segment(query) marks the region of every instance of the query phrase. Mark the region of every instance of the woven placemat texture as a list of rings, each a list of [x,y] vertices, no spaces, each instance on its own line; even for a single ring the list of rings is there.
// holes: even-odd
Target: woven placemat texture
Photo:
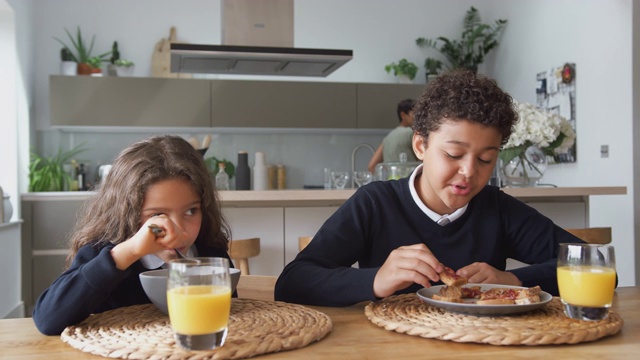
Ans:
[[[134,359],[241,359],[268,353],[300,348],[320,340],[332,330],[332,321],[326,314],[303,306],[281,302],[274,302],[233,298],[228,333],[224,346],[213,351],[184,351],[174,340],[169,318],[151,304],[130,306],[93,315],[78,325],[67,327],[61,335],[62,340],[73,347],[89,353],[111,358]]]
[[[497,345],[529,345],[572,344],[592,341],[618,333],[624,324],[619,314],[611,311],[607,319],[599,321],[581,321],[569,319],[564,315],[560,299],[555,297],[543,307],[527,313],[505,316],[474,316],[450,312],[424,303],[413,293],[389,297],[377,302],[369,303],[365,308],[365,314],[371,322],[388,330],[415,336],[460,342],[470,342]]]

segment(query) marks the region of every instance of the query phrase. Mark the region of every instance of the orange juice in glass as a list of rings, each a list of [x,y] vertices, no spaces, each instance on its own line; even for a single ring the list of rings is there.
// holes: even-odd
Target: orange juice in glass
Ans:
[[[169,277],[167,291],[167,300],[170,322],[175,334],[175,338],[179,345],[188,350],[209,350],[222,346],[226,337],[231,305],[231,282],[229,274],[229,261],[224,258],[194,258],[173,260],[169,264]]]
[[[565,313],[568,317],[581,320],[601,320],[607,317],[613,298],[616,279],[614,247],[610,245],[580,244],[573,244],[565,243],[560,245],[558,257],[557,277],[559,290]]]

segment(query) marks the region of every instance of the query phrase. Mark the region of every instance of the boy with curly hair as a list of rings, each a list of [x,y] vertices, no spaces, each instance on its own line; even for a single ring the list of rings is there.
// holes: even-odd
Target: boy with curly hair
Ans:
[[[275,300],[322,306],[342,306],[383,298],[394,294],[411,293],[438,282],[445,265],[456,270],[457,275],[466,277],[470,283],[502,284],[531,287],[538,285],[545,291],[557,296],[556,263],[558,244],[562,242],[582,242],[524,203],[487,184],[497,161],[500,148],[508,140],[517,117],[511,97],[500,89],[495,81],[468,71],[457,70],[442,75],[428,85],[415,108],[413,150],[421,163],[407,179],[374,182],[360,188],[323,225],[308,246],[284,269],[276,283]],[[506,258],[515,259],[532,265],[506,271]]]

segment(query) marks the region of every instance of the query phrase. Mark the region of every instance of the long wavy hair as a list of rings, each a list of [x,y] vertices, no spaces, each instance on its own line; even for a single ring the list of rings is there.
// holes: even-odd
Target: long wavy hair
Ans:
[[[477,75],[467,70],[454,70],[439,76],[429,83],[414,108],[414,122],[412,126],[413,130],[427,140],[430,133],[438,131],[444,121],[450,120],[457,121],[466,120],[497,129],[502,135],[502,146],[507,142],[518,116],[511,96],[500,89],[495,80],[489,78],[483,75]]]
[[[120,153],[114,162],[112,168],[97,190],[97,194],[87,201],[80,212],[81,216],[76,223],[73,234],[69,240],[70,251],[65,264],[69,267],[78,251],[82,246],[89,244],[100,247],[108,243],[118,244],[132,237],[141,227],[141,211],[146,191],[152,184],[169,179],[180,179],[188,181],[202,200],[202,224],[195,243],[227,250],[231,235],[229,226],[222,214],[218,196],[202,157],[190,144],[181,137],[165,135],[152,137],[133,144]]]

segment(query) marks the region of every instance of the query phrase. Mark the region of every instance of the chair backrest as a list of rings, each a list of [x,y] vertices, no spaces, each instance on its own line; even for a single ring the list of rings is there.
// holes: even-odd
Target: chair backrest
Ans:
[[[568,232],[588,243],[595,244],[607,244],[611,243],[612,239],[612,231],[611,227],[595,227],[593,228],[584,228],[564,229]]]
[[[243,239],[231,240],[229,244],[229,255],[237,264],[240,270],[242,275],[249,275],[250,273],[248,261],[249,258],[257,256],[260,254],[260,238],[250,238],[248,239]]]
[[[241,275],[236,290],[238,294],[238,298],[251,299],[270,301],[274,301],[274,290],[277,277],[273,276],[251,275]]]
[[[310,243],[313,238],[312,236],[300,236],[298,240],[299,250],[300,251],[301,251]]]

